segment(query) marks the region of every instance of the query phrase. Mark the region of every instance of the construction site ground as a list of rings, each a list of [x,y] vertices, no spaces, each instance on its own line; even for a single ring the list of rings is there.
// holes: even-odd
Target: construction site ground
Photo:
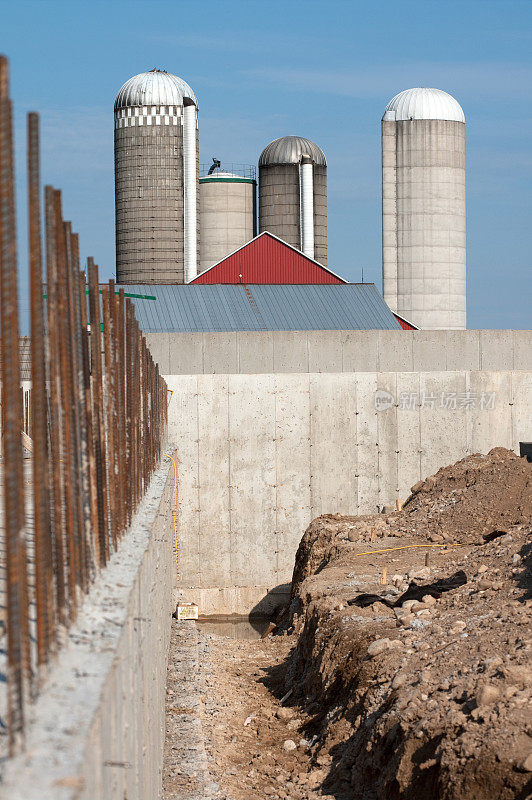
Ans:
[[[165,774],[166,798],[206,796],[235,800],[258,798],[393,800],[523,800],[532,797],[532,682],[531,583],[532,465],[500,448],[487,456],[471,456],[417,485],[402,512],[370,517],[327,516],[316,519],[305,533],[296,558],[290,607],[276,620],[278,627],[266,640],[242,641],[198,630],[198,710],[205,749],[208,793],[175,795]],[[412,581],[423,586],[461,571],[466,573],[467,583],[436,598],[428,594],[394,609],[378,601],[363,608],[347,603],[362,593],[381,595],[392,605]],[[173,739],[169,721],[166,747]]]

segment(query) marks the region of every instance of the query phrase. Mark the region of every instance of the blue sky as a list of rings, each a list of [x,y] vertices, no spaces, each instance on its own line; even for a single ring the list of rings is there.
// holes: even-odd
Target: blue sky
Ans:
[[[113,102],[117,90],[130,76],[157,66],[185,78],[198,96],[200,116],[200,159],[208,163],[213,155],[227,161],[255,164],[264,145],[277,136],[296,134],[314,139],[324,150],[328,160],[329,267],[351,280],[373,280],[381,289],[380,120],[387,101],[400,90],[414,86],[434,86],[456,96],[466,112],[468,285],[468,327],[532,328],[532,1],[451,0],[387,0],[379,2],[245,1],[97,0],[3,0],[0,50],[10,58],[12,94],[16,105],[17,159],[22,308],[27,306],[25,207],[25,115],[28,110],[39,110],[42,120],[43,180],[63,190],[65,215],[80,233],[82,255],[94,255],[104,279],[114,276]]]

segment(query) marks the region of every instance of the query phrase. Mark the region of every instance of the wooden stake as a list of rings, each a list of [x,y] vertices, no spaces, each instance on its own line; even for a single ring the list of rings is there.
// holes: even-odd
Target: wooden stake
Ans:
[[[396,501],[396,509],[397,511],[401,511],[403,506],[402,500],[399,498],[397,498]]]
[[[376,528],[372,527],[371,530],[371,542],[374,542],[376,539]]]
[[[384,567],[382,573],[380,581],[381,586],[382,585],[386,585],[387,581],[387,567]]]

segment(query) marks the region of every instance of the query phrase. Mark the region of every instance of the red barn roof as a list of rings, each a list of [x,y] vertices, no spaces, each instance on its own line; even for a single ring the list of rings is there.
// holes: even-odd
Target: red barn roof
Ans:
[[[401,326],[403,330],[419,330],[419,328],[395,312],[392,312],[397,320]]]
[[[344,284],[349,283],[330,270],[270,233],[265,231],[219,262],[198,275],[190,282],[194,284]]]

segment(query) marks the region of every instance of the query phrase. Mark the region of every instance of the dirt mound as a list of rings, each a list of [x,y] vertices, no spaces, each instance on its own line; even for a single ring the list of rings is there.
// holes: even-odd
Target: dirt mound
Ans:
[[[532,466],[525,460],[506,448],[495,448],[486,455],[474,454],[440,470],[435,474],[413,486],[401,512],[359,516],[324,515],[314,520],[304,533],[297,552],[292,582],[292,598],[297,597],[302,582],[311,575],[319,572],[339,551],[340,545],[345,542],[368,542],[381,537],[414,537],[421,542],[442,543],[479,543],[491,535],[507,531],[513,526],[526,523],[532,519]]]
[[[532,797],[532,690],[530,609],[532,605],[532,465],[499,447],[486,456],[474,455],[444,469],[417,486],[401,512],[360,518],[328,516],[315,520],[304,535],[297,555],[289,621],[298,642],[287,664],[286,684],[309,719],[304,735],[312,743],[311,758],[330,764],[322,789],[337,798],[373,800],[501,800]],[[427,584],[450,576],[461,569],[467,574],[467,583],[436,598],[427,596],[394,609],[379,602],[361,609],[347,603],[363,593],[384,595],[391,605],[412,583]]]
[[[434,475],[412,487],[412,493],[404,505],[404,512],[396,528],[407,532],[441,537],[440,542],[451,538],[461,542],[477,542],[481,537],[497,531],[506,531],[512,526],[532,520],[532,470],[529,462],[504,448],[495,448],[486,455],[474,454],[440,470]]]

